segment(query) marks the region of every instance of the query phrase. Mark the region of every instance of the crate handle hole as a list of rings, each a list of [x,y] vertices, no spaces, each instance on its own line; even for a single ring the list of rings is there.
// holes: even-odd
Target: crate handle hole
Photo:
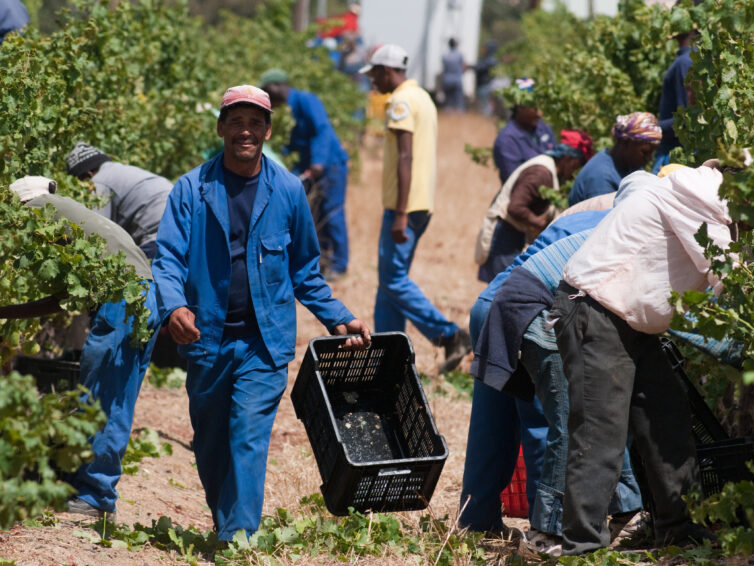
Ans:
[[[411,469],[384,469],[379,471],[378,476],[381,477],[397,476],[402,475],[407,475],[411,473]]]
[[[351,334],[349,335],[345,335],[341,336],[343,342],[337,345],[338,349],[345,349],[345,342],[348,338],[362,336],[359,334]],[[372,345],[371,341],[361,350],[367,350],[371,349]],[[353,348],[349,350],[358,351],[360,350],[354,349]]]

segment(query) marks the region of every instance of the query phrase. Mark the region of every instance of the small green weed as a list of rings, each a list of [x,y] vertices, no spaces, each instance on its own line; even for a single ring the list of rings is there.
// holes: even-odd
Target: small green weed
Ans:
[[[435,378],[430,377],[423,373],[420,373],[420,379],[424,388],[428,393],[442,397],[446,397],[449,394],[453,394],[455,399],[470,400],[473,393],[474,377],[459,370],[453,370],[453,371],[443,374]]]
[[[202,560],[214,560],[219,566],[239,566],[264,560],[278,560],[305,561],[308,556],[328,556],[345,561],[351,561],[358,556],[414,555],[418,557],[419,562],[444,566],[463,564],[471,566],[482,566],[486,563],[484,550],[479,545],[480,535],[460,533],[454,529],[447,516],[439,519],[427,515],[421,519],[419,529],[402,523],[395,515],[374,513],[364,514],[353,511],[346,517],[334,517],[327,512],[321,494],[314,494],[300,499],[301,510],[298,514],[285,509],[277,509],[273,515],[263,517],[259,529],[249,538],[240,530],[231,542],[218,541],[215,533],[211,531],[201,533],[193,527],[184,528],[174,524],[169,517],[161,517],[149,527],[137,523],[132,529],[125,525],[118,526],[100,521],[91,524],[89,529],[76,531],[76,535],[100,546],[123,548],[136,552],[147,543],[155,547],[178,555],[189,564],[197,564]]]
[[[158,458],[162,455],[172,455],[172,445],[168,442],[161,442],[157,432],[148,428],[143,428],[134,432],[129,441],[122,463],[123,473],[130,475],[136,475],[139,470],[139,463],[146,457]]]
[[[45,511],[41,516],[28,518],[21,522],[23,525],[28,527],[37,528],[55,526],[57,526],[59,522],[57,518],[53,513],[49,511]],[[3,564],[0,561],[0,566]]]
[[[458,370],[454,370],[443,375],[446,382],[450,384],[454,388],[461,398],[470,400],[473,393],[474,380],[475,378],[469,374]]]

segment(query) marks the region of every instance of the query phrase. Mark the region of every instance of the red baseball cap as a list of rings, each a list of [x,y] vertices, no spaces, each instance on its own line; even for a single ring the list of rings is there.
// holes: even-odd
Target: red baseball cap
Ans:
[[[229,88],[222,97],[220,108],[222,110],[227,107],[241,103],[246,103],[254,105],[269,113],[273,112],[271,106],[269,95],[263,90],[251,85],[242,85]]]

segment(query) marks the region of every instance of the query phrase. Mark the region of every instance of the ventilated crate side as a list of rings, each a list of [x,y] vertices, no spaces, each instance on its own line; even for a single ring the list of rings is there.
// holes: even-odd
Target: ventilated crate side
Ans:
[[[369,510],[377,512],[404,511],[424,509],[434,490],[444,463],[444,459],[439,458],[432,461],[397,461],[391,464],[385,463],[343,468],[343,473],[322,486],[328,508],[333,514],[342,515],[348,513],[348,506],[362,511]]]
[[[437,432],[430,420],[431,414],[425,396],[418,382],[407,375],[401,384],[396,401],[395,412],[401,425],[401,430],[409,455],[414,458],[419,457],[435,456],[442,452],[443,448],[437,444]],[[408,373],[412,366],[407,366],[404,371]]]
[[[358,510],[399,511],[424,508],[434,489],[447,456],[447,447],[435,427],[414,364],[414,353],[407,336],[402,333],[373,334],[373,346],[368,350],[346,351],[338,348],[343,339],[324,338],[312,340],[291,394],[297,415],[304,423],[323,479],[322,490],[328,509],[335,514],[347,514],[349,506]],[[376,407],[381,420],[386,419],[399,456],[379,461],[351,461],[343,437],[338,431],[337,413],[341,415],[343,398],[352,393],[361,394],[362,409],[373,414]],[[358,415],[358,401],[354,408]]]
[[[697,446],[697,453],[703,492],[705,497],[721,492],[725,483],[747,480],[754,480],[754,477],[748,469],[746,463],[754,459],[754,445],[748,439],[742,438],[735,439]]]

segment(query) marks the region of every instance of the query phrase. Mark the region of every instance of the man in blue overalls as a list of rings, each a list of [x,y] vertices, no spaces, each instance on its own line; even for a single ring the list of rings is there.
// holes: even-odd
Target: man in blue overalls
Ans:
[[[79,225],[87,236],[97,234],[106,240],[109,252],[113,254],[123,253],[126,263],[134,267],[136,275],[147,284],[146,305],[150,312],[147,326],[154,332],[147,343],[134,346],[131,342],[132,317],[126,318],[126,300],[102,304],[94,313],[87,338],[82,351],[80,363],[81,383],[88,388],[92,397],[98,399],[108,420],[104,428],[93,439],[94,459],[66,479],[77,491],[77,496],[69,501],[67,510],[74,513],[114,520],[118,495],[116,486],[121,476],[121,461],[128,445],[136,401],[153,349],[159,327],[155,293],[149,263],[145,255],[125,230],[115,223],[72,199],[55,194],[56,183],[50,179],[33,176],[17,180],[10,187],[28,208],[42,208],[49,204],[55,208],[57,217]],[[51,296],[31,303],[0,308],[0,318],[28,318],[48,315],[62,310],[56,296]]]
[[[259,86],[269,94],[272,108],[285,104],[289,105],[295,122],[286,152],[297,152],[298,160],[293,170],[294,174],[306,176],[316,183],[322,193],[321,205],[315,217],[321,248],[328,262],[324,272],[326,280],[333,282],[339,279],[345,274],[348,264],[348,239],[345,213],[344,209],[348,171],[347,166],[348,155],[343,148],[330,122],[322,102],[312,93],[295,89],[289,86],[287,74],[279,69],[271,69],[262,74]]]
[[[370,330],[333,296],[319,269],[319,248],[306,194],[298,178],[262,155],[262,146],[271,136],[271,106],[268,94],[256,87],[245,85],[230,88],[223,97],[217,124],[218,135],[224,139],[224,151],[180,178],[171,193],[158,232],[153,274],[159,286],[158,303],[160,314],[188,364],[186,384],[197,467],[220,540],[231,540],[239,529],[251,534],[260,526],[266,463],[272,424],[287,381],[287,364],[294,358],[296,338],[296,298],[334,334],[356,333],[345,342],[346,347],[363,347],[370,342]]]

